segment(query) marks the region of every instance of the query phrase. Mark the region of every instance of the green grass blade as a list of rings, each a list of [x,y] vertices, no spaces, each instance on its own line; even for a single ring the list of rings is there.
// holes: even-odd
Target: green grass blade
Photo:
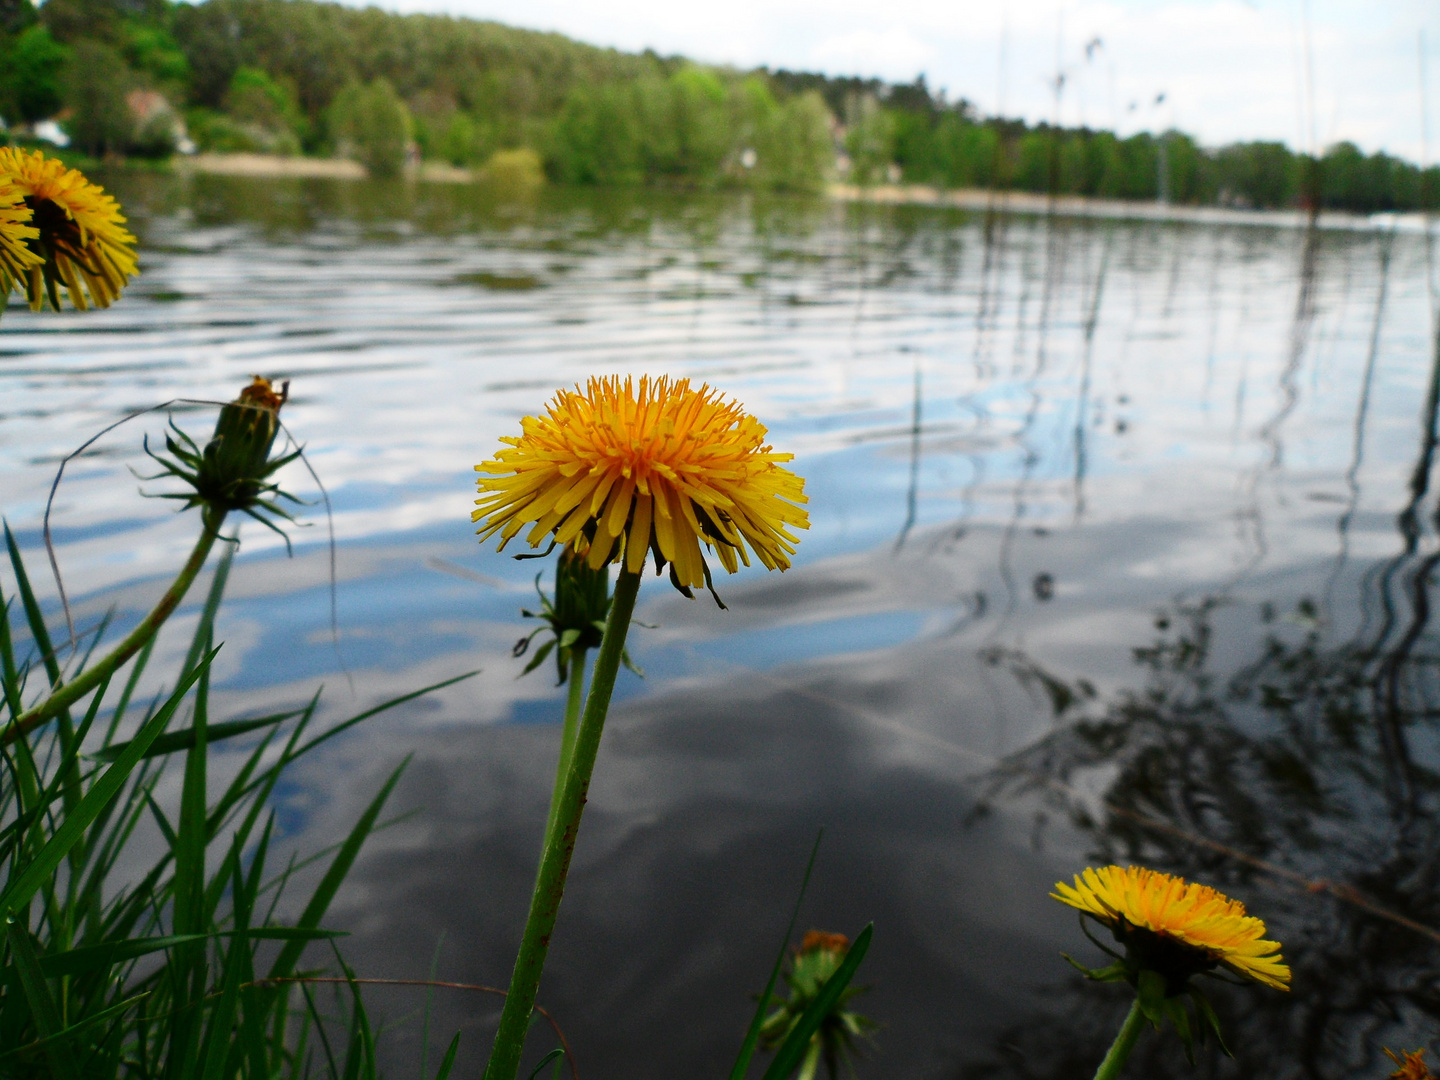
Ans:
[[[320,922],[373,827],[385,803],[409,762],[408,756],[392,774],[375,797],[350,833],[310,899],[297,924],[297,928],[314,929]],[[274,962],[269,973],[271,979],[290,977],[305,945],[300,941],[293,941],[286,944]]]
[[[3,694],[12,721],[18,718],[23,711],[21,695],[21,678],[15,662],[9,618],[10,608],[10,601],[5,599],[0,614],[0,682],[3,682]]]
[[[74,810],[69,813],[34,858],[0,895],[0,919],[7,919],[29,900],[45,881],[49,879],[71,848],[83,838],[86,829],[117,794],[151,742],[159,735],[178,708],[184,696],[219,651],[218,647],[204,658],[199,668],[187,675],[164,705],[141,730],[124,755],[110,766],[91,786]]]
[[[237,545],[233,543],[224,543],[222,555],[218,561],[204,607],[182,669],[182,677],[193,669],[207,650],[213,635],[214,622],[221,602]]]
[[[237,901],[235,907],[236,931],[226,955],[223,968],[221,997],[211,1013],[200,1056],[202,1064],[200,1080],[222,1080],[223,1075],[232,1044],[241,983],[246,972],[245,960],[251,953],[247,934],[249,907],[245,902],[245,889],[238,863],[233,866],[232,882]]]
[[[148,640],[137,655],[126,683],[109,723],[104,742],[107,746],[111,744],[127,710],[135,690],[152,654],[159,635],[157,633]]]
[[[125,999],[88,1016],[50,1036],[16,1047],[0,1050],[0,1060],[22,1053],[29,1054],[38,1049],[46,1048],[48,1044],[66,1040],[85,1029],[115,1019],[147,997],[149,993],[142,993]],[[3,1066],[0,1066],[0,1074],[3,1074]],[[45,961],[41,959],[42,968]]]
[[[546,1066],[564,1057],[564,1053],[563,1049],[557,1047],[549,1052],[537,1065],[529,1076],[527,1080],[535,1080]]]
[[[447,1080],[454,1065],[457,1056],[461,1033],[457,1031],[452,1040],[440,1064],[435,1080]]]
[[[329,1068],[329,1074],[332,1080],[339,1080],[339,1072],[331,1044],[328,1038],[324,1021],[315,1004],[313,996],[308,985],[301,983],[302,995],[306,1003],[307,1011],[317,1036],[321,1043]]]
[[[326,741],[338,735],[366,719],[411,700],[478,675],[480,670],[474,670],[430,685],[394,698],[352,717],[330,729],[301,746],[290,756],[291,760],[299,757]]]
[[[206,726],[205,741],[210,744],[278,724],[301,714],[301,709],[247,720],[225,722]],[[176,731],[166,733],[157,739],[146,752],[146,757],[153,757],[190,750],[194,747],[199,733],[194,726]],[[121,755],[130,743],[124,742],[107,746],[90,756],[96,760],[113,761]]]
[[[821,988],[815,998],[805,1010],[776,1054],[761,1080],[786,1080],[803,1059],[811,1038],[840,999],[868,950],[873,933],[873,924],[867,924],[854,941],[840,966]]]
[[[61,670],[38,603],[32,588],[17,544],[7,522],[3,523],[7,546],[18,589],[36,647],[39,652],[52,688],[61,683]],[[61,773],[67,776],[77,749],[74,743],[72,723],[68,709],[62,709],[55,717],[59,746],[63,765]],[[68,783],[64,787],[67,811],[73,810],[78,796],[76,785]]]
[[[198,933],[203,929],[201,908],[205,885],[206,819],[207,746],[206,733],[208,710],[208,664],[201,670],[195,697],[193,739],[186,760],[174,854],[174,929],[177,934]]]
[[[58,1039],[65,1026],[40,966],[30,933],[23,925],[10,924],[8,939],[16,973],[31,1010],[31,1016],[41,1037],[46,1040],[45,1053],[58,1080],[81,1080],[71,1045],[66,1041]]]
[[[197,940],[205,940],[206,935],[189,934],[118,940],[47,955],[39,960],[40,968],[46,977],[77,976],[108,968],[116,964]]]
[[[239,931],[221,931],[208,934],[187,934],[114,940],[47,955],[39,959],[40,969],[47,978],[82,975],[178,946],[215,937],[223,938],[236,936]],[[346,931],[284,927],[264,927],[248,929],[244,935],[251,939],[290,941],[326,940],[348,936]]]
[[[738,1056],[729,1075],[729,1080],[743,1080],[756,1049],[761,1029],[790,944],[824,833],[823,827],[818,833],[810,855],[792,913],[764,991],[761,995]]]
[[[61,679],[61,671],[38,603],[31,587],[21,554],[7,520],[3,526],[7,546],[18,589],[37,651],[48,675],[52,686],[58,685]]]

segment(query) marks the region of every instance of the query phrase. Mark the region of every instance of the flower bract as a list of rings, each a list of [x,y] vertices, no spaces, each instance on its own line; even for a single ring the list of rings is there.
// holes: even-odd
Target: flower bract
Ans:
[[[694,390],[687,379],[641,377],[638,383],[614,376],[590,379],[585,389],[559,390],[542,415],[523,419],[521,436],[501,439],[508,446],[477,467],[479,496],[472,517],[483,540],[498,532],[502,548],[524,529],[526,542],[536,548],[547,539],[582,550],[592,568],[616,561],[632,574],[641,571],[647,552],[654,554],[657,572],[669,564],[672,583],[683,592],[712,584],[702,544],[732,573],[753,555],[765,568],[786,570],[798,542],[793,530],[809,528],[802,479],[781,465],[794,455],[774,452],[759,421],[706,385]]]
[[[125,227],[119,204],[99,186],[89,181],[82,173],[36,151],[26,152],[16,148],[0,148],[0,185],[11,184],[31,212],[28,224],[36,231],[24,239],[33,259],[15,276],[32,309],[39,310],[47,298],[55,311],[61,308],[59,288],[63,286],[73,306],[83,311],[91,305],[108,308],[137,269],[135,238]]]
[[[1058,882],[1053,897],[1108,925],[1143,967],[1158,971],[1172,983],[1183,984],[1187,977],[1220,964],[1239,974],[1281,990],[1289,989],[1290,969],[1282,961],[1279,942],[1266,940],[1263,920],[1247,914],[1244,905],[1207,886],[1146,868],[1111,865],[1077,874],[1073,886]]]
[[[29,268],[41,265],[41,259],[30,251],[26,243],[37,238],[40,233],[29,223],[34,213],[24,202],[23,191],[13,182],[0,175],[0,308],[9,293],[25,276]]]
[[[574,653],[597,649],[601,645],[612,600],[607,568],[592,569],[582,555],[571,546],[561,550],[556,566],[554,599],[548,598],[540,588],[537,575],[536,589],[540,599],[540,611],[521,610],[523,617],[541,619],[544,624],[518,641],[511,653],[518,658],[526,653],[535,637],[548,629],[554,636],[541,644],[521,674],[527,674],[539,666],[551,652],[555,651],[559,684],[566,683]],[[628,652],[622,649],[622,662],[631,670],[643,675],[630,659]]]

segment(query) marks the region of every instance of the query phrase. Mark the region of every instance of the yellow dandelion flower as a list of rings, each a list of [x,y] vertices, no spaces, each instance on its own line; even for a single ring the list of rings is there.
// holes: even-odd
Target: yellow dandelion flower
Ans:
[[[134,237],[126,228],[117,201],[79,172],[37,150],[29,153],[16,148],[0,148],[0,180],[13,184],[34,216],[29,219],[37,234],[27,239],[30,252],[39,258],[18,276],[32,309],[39,311],[48,295],[52,308],[60,309],[59,286],[64,285],[73,306],[83,311],[91,305],[108,308],[137,269]]]
[[[694,390],[687,379],[641,377],[637,388],[628,377],[591,378],[585,390],[559,390],[542,416],[524,418],[521,436],[501,439],[509,446],[477,467],[479,494],[471,521],[485,520],[478,531],[483,540],[499,532],[502,548],[528,525],[527,542],[535,548],[552,535],[556,543],[588,551],[588,563],[595,569],[613,561],[638,574],[648,551],[655,555],[657,572],[669,562],[672,582],[683,592],[711,583],[701,544],[713,550],[730,574],[754,555],[767,569],[787,569],[798,541],[791,529],[808,529],[802,478],[780,466],[794,455],[773,452],[762,424],[706,385]]]
[[[1289,990],[1290,970],[1282,961],[1279,942],[1264,940],[1265,926],[1261,919],[1247,914],[1244,905],[1207,886],[1148,869],[1113,865],[1086,870],[1075,878],[1074,886],[1058,883],[1052,897],[1117,929],[1135,928],[1155,934],[1164,941],[1180,943],[1237,972],[1280,990]]]
[[[23,192],[12,182],[0,174],[0,308],[11,290],[32,266],[38,266],[41,260],[28,249],[27,242],[39,237],[39,231],[29,224],[34,212],[24,203]]]
[[[1402,1051],[1400,1056],[1384,1047],[1384,1051],[1398,1067],[1395,1071],[1389,1074],[1389,1080],[1435,1080],[1434,1075],[1423,1060],[1425,1050]]]

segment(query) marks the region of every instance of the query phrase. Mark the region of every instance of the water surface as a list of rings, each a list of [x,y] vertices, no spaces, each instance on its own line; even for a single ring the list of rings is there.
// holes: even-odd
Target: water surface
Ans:
[[[846,933],[877,924],[857,1006],[881,1023],[862,1077],[1073,1076],[1092,1070],[1127,1003],[1119,990],[1083,986],[1058,952],[1099,960],[1048,888],[1094,859],[1139,860],[1224,887],[1268,920],[1296,967],[1295,993],[1216,988],[1238,1064],[1206,1054],[1199,1075],[1383,1076],[1380,1045],[1421,1045],[1436,1029],[1436,645],[1428,622],[1438,545],[1432,484],[1437,394],[1431,255],[1423,231],[1075,220],[709,196],[547,191],[525,203],[476,187],[111,176],[143,239],[143,274],[109,312],[37,316],[11,308],[0,329],[0,505],[39,569],[41,512],[59,459],[104,425],[160,402],[194,436],[254,372],[292,381],[285,419],[328,492],[337,546],[333,634],[326,519],[314,481],[294,466],[286,484],[309,500],[289,558],[281,538],[247,522],[222,616],[216,686],[227,714],[305,701],[322,682],[332,717],[477,667],[482,673],[360,728],[307,766],[280,798],[291,841],[310,851],[340,835],[390,771],[414,754],[390,809],[416,812],[375,837],[333,913],[361,974],[506,983],[538,848],[562,702],[552,678],[510,657],[537,567],[477,546],[469,522],[475,465],[558,387],[606,373],[682,375],[720,387],[761,418],[807,480],[812,524],[790,573],[747,572],[717,583],[728,612],[647,581],[630,647],[647,678],[622,675],[542,1000],[564,1027],[587,1077],[721,1076],[741,1038],[818,827],[828,830],[802,921]],[[57,554],[82,629],[112,607],[136,620],[191,544],[196,523],[153,495],[139,439],[161,435],[164,412],[130,421],[69,466],[54,507]],[[414,1074],[422,994],[377,990],[393,1076]],[[438,995],[432,1031],[460,1029],[472,1071],[499,1016],[494,999]],[[1185,1074],[1167,1042],[1147,1036],[1150,1075]],[[178,657],[197,612],[189,606],[162,637],[160,652]]]

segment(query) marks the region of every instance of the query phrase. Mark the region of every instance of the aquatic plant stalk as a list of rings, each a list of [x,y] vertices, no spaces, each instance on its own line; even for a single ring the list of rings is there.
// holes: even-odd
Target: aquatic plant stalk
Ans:
[[[1121,1029],[1106,1056],[1101,1063],[1095,1074],[1094,1080],[1115,1080],[1120,1074],[1143,1029],[1145,1019],[1138,996],[1131,1008]]]
[[[181,602],[203,566],[224,522],[226,510],[202,509],[202,528],[198,539],[181,571],[151,612],[110,652],[71,681],[53,686],[50,696],[17,718],[0,732],[0,746],[8,745],[55,716],[101,684],[155,636],[159,629]]]
[[[617,579],[605,632],[598,652],[588,697],[570,749],[568,767],[554,803],[554,811],[547,831],[528,916],[484,1080],[516,1080],[529,1021],[559,909],[609,705],[640,584],[640,574],[622,569]],[[578,684],[580,672],[572,670],[571,676]]]

